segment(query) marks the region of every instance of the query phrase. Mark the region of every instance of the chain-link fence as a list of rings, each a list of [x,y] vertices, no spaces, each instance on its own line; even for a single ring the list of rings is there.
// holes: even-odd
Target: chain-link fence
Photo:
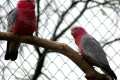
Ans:
[[[34,33],[34,36],[36,36],[63,43],[65,43],[71,47],[78,52],[78,49],[74,42],[73,38],[71,35],[69,28],[74,25],[79,25],[85,28],[87,32],[100,42],[100,43],[105,51],[111,67],[116,74],[118,78],[118,80],[120,79],[120,44],[120,19],[119,15],[120,7],[120,1],[118,0],[37,0],[35,1],[36,9],[37,29],[37,33]],[[19,54],[17,60],[13,62],[11,61],[6,61],[5,62],[4,57],[6,50],[6,41],[0,41],[0,80],[36,80],[34,79],[42,80],[86,80],[84,76],[85,74],[69,59],[65,56],[59,53],[39,47],[22,43],[19,49]],[[12,9],[16,7],[18,1],[16,0],[0,0],[0,31],[2,32],[6,32],[7,28],[7,15]],[[102,72],[98,68],[94,68],[99,72]]]

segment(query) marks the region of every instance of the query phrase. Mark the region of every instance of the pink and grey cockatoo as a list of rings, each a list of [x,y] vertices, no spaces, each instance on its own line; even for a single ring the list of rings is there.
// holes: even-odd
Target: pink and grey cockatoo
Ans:
[[[110,67],[108,61],[106,57],[106,54],[99,43],[100,42],[98,42],[91,36],[81,27],[77,26],[73,26],[71,29],[72,36],[74,37],[75,42],[79,49],[80,54],[87,60],[87,62],[93,65],[100,67],[102,71],[106,73],[108,75],[109,75],[112,80],[117,80],[117,78],[115,74],[111,68]]]
[[[35,10],[34,0],[20,0],[17,5],[17,8],[13,9],[8,15],[8,27],[7,32],[12,32],[13,34],[25,36],[26,35],[32,35],[35,30],[36,32],[36,27],[35,23],[36,25],[36,19],[35,12],[34,8]],[[7,48],[5,56],[5,60],[7,60],[11,59],[13,61],[17,59],[18,53],[18,49],[20,45],[20,44],[19,42],[9,41],[7,43]]]

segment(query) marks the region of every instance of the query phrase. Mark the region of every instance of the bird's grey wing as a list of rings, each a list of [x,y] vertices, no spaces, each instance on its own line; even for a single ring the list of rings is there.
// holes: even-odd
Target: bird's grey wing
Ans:
[[[18,18],[17,11],[18,13],[18,8],[17,8],[13,9],[13,10],[9,12],[7,20],[8,21],[8,25],[7,32],[11,32],[13,28],[14,27],[16,22]]]
[[[87,58],[90,58],[90,60],[94,61],[94,62],[97,66],[102,67],[106,65],[109,65],[108,61],[106,57],[106,55],[100,44],[91,36],[87,34],[86,34],[82,37],[81,41],[82,45],[81,43],[82,47],[82,49],[85,55],[89,57]]]

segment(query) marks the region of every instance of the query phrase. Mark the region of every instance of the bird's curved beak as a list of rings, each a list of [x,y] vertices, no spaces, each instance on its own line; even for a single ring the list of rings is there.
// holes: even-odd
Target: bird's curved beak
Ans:
[[[73,35],[73,31],[71,31],[71,35]]]

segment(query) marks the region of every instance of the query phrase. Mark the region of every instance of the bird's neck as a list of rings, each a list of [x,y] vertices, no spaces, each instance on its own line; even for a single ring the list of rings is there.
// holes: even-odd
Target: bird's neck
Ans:
[[[73,39],[75,39],[75,41],[76,45],[79,46],[81,42],[82,35],[79,36]]]
[[[83,35],[87,34],[87,32],[82,28],[78,30],[73,33],[73,38],[74,36],[75,42],[78,46],[80,42]]]
[[[31,0],[30,2],[26,1],[19,1],[17,5],[18,8],[22,8],[25,9],[27,8],[31,9],[35,9],[35,6],[33,2]]]
[[[88,33],[82,28],[80,29],[79,29],[73,33],[74,40],[75,39],[80,38],[84,35]]]

